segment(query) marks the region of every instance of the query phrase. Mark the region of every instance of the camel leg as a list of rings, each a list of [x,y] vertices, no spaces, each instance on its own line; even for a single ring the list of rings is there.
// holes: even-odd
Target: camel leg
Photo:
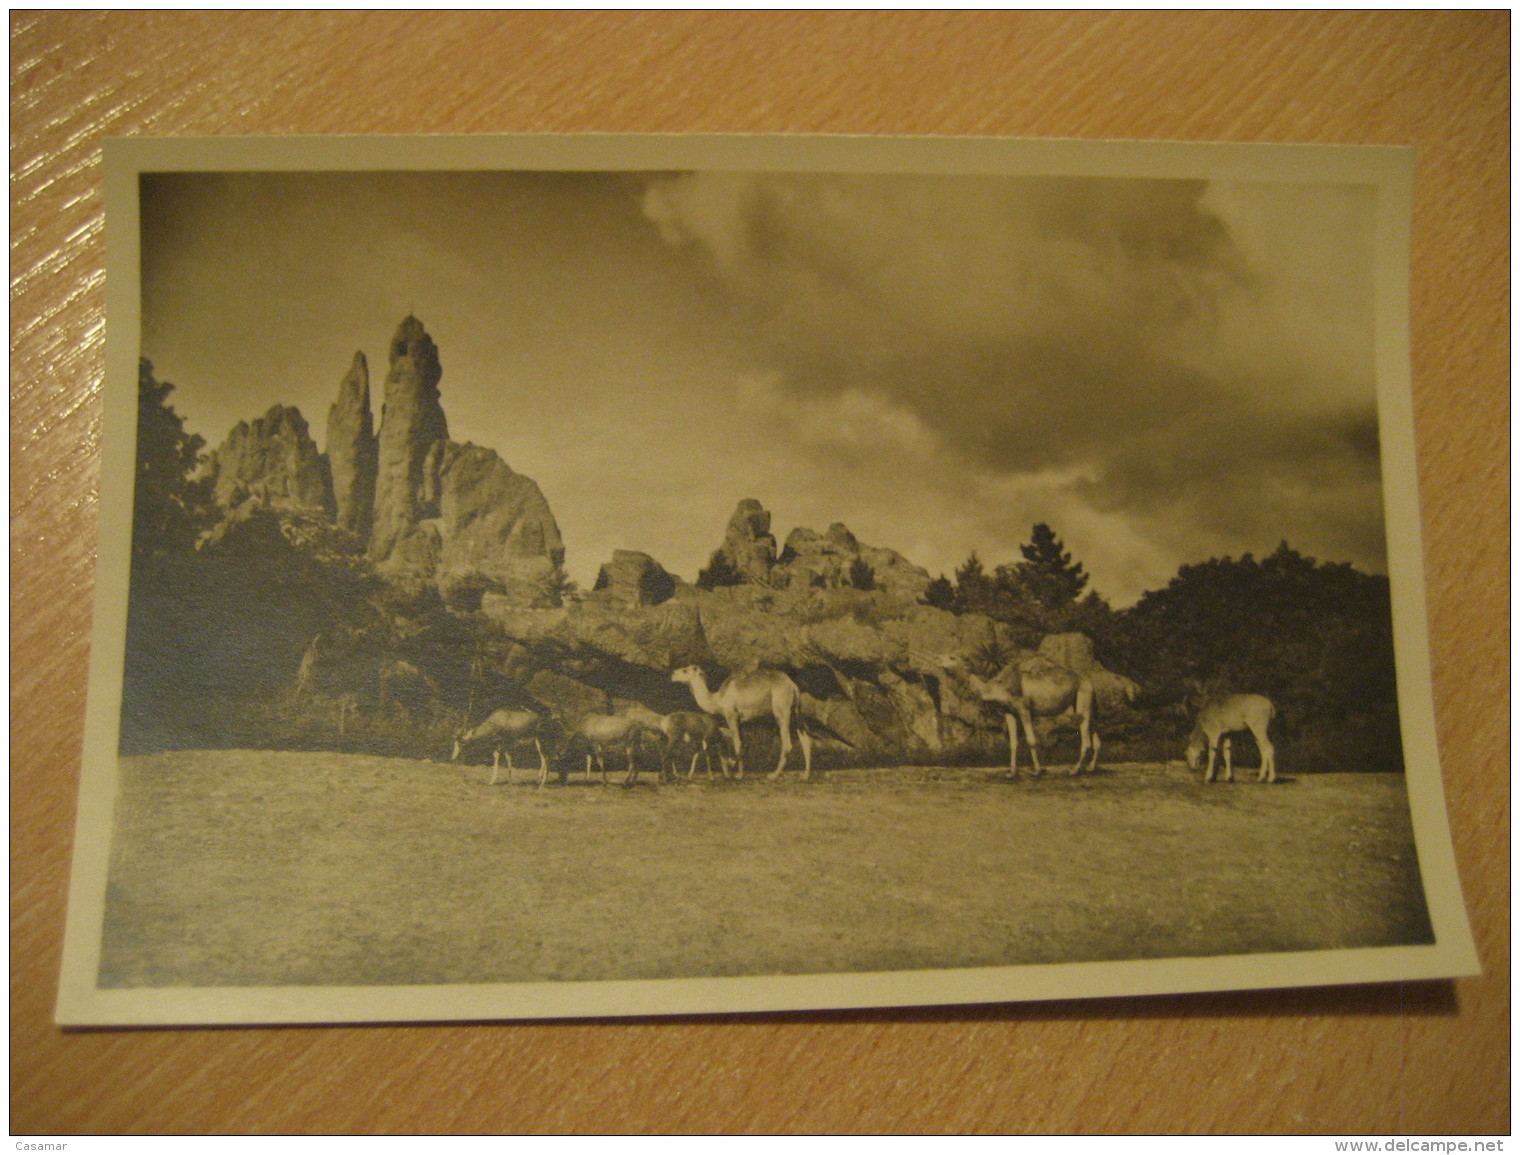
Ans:
[[[781,748],[780,755],[776,769],[767,777],[773,780],[780,776],[784,769],[787,760],[792,748],[792,742],[790,734],[790,726],[778,718],[778,730]]]
[[[493,755],[492,772],[489,780],[488,785],[495,785],[499,763],[500,752],[499,749],[493,749]]]
[[[1091,758],[1088,768],[1089,773],[1095,772],[1098,766],[1098,760],[1101,747],[1101,739],[1097,732],[1089,727],[1086,737],[1087,748],[1090,752]]]
[[[1010,746],[1009,761],[1009,777],[1016,779],[1019,775],[1017,763],[1017,758],[1019,739],[1018,718],[1013,714],[1007,712],[1004,716]]]
[[[1080,715],[1079,732],[1081,740],[1078,761],[1079,770],[1085,760],[1089,759],[1087,769],[1090,774],[1097,769],[1101,740],[1094,726],[1090,709]]]
[[[798,740],[803,750],[804,762],[804,781],[810,780],[811,772],[812,738],[806,729],[799,725],[798,730]]]
[[[507,748],[504,753],[508,771],[507,784],[511,785],[515,784],[515,766],[513,762],[510,748]]]
[[[1023,725],[1025,737],[1029,748],[1031,761],[1033,766],[1033,773],[1036,778],[1043,776],[1044,770],[1039,761],[1036,734],[1031,714],[1026,709],[1020,713],[1020,719]]]
[[[1224,767],[1222,780],[1226,782],[1233,782],[1233,746],[1232,739],[1224,736],[1220,745]]]
[[[547,774],[547,760],[540,742],[535,737],[534,744],[540,758],[540,775],[538,783],[539,789],[543,788],[546,782]]]
[[[1208,746],[1208,757],[1205,770],[1204,779],[1205,784],[1214,781],[1215,766],[1216,746],[1215,741],[1211,736]]]
[[[742,749],[739,724],[736,716],[727,719],[731,738],[735,752],[735,777],[742,779],[744,775],[744,768],[742,756]]]
[[[1258,781],[1276,782],[1275,768],[1275,749],[1265,731],[1258,733],[1253,730],[1259,748],[1261,759],[1261,766],[1258,776]]]

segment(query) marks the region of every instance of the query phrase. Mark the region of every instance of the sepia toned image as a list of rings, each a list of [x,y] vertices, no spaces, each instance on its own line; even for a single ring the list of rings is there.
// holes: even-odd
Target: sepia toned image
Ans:
[[[99,597],[62,1022],[261,1022],[632,1014],[982,1001],[1454,976],[1474,967],[1445,822],[1431,716],[1408,407],[1407,300],[1408,157],[1400,152],[926,141],[483,140],[121,143],[108,156],[108,369]]]

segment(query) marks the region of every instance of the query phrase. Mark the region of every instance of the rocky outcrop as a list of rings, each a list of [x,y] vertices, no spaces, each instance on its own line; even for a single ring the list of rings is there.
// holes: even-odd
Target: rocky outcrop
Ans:
[[[667,571],[651,556],[640,551],[615,550],[611,561],[600,568],[593,592],[614,605],[625,608],[659,605],[673,597],[678,585],[678,579]]]
[[[932,579],[927,571],[913,564],[894,550],[862,545],[844,524],[835,522],[823,535],[802,526],[792,531],[780,556],[778,582],[789,588],[847,588],[884,590],[912,600],[920,599]]]
[[[378,464],[378,445],[373,426],[367,360],[361,351],[356,352],[351,367],[340,383],[338,397],[329,410],[326,433],[327,457],[332,484],[336,524],[367,542],[373,524]]]
[[[229,512],[250,505],[279,510],[331,516],[333,507],[330,483],[325,463],[310,436],[307,424],[297,408],[275,405],[261,418],[237,424],[210,458],[208,471],[213,480],[215,502]]]
[[[700,600],[688,593],[655,607],[627,607],[591,596],[559,608],[542,609],[521,606],[505,595],[485,595],[480,610],[495,622],[502,633],[529,646],[546,647],[574,661],[606,659],[651,671],[657,679],[664,679],[672,669],[691,664],[714,664],[718,662],[704,635]]]
[[[572,730],[577,723],[588,715],[607,713],[611,707],[611,699],[605,690],[594,688],[572,677],[549,670],[540,670],[528,682],[526,689],[535,701],[545,707],[565,731]]]
[[[557,605],[558,581],[565,549],[556,520],[537,483],[511,469],[493,450],[473,445],[436,441],[424,463],[421,506],[436,513],[414,528],[426,540],[431,569],[420,574],[445,589],[470,580],[484,580],[521,605]]]
[[[389,345],[389,364],[378,444],[377,474],[370,556],[382,564],[399,559],[402,570],[416,569],[416,559],[427,551],[423,542],[402,543],[419,522],[436,515],[436,508],[425,499],[428,492],[437,492],[436,480],[426,477],[425,468],[437,442],[447,442],[448,428],[438,388],[442,373],[437,348],[418,319],[409,315],[399,326]]]
[[[745,580],[763,585],[771,585],[771,572],[777,557],[777,539],[770,533],[771,515],[757,499],[747,498],[740,501],[727,526],[722,544],[713,556],[713,565],[725,567]]]
[[[434,584],[446,593],[466,585],[496,591],[524,605],[556,604],[565,547],[556,522],[540,489],[532,480],[512,470],[492,449],[450,441],[439,388],[442,372],[437,347],[417,317],[407,316],[391,340],[381,425],[377,436],[370,434],[367,365],[360,353],[342,384],[328,424],[338,524],[369,535],[368,553],[381,573],[398,580]]]
[[[299,411],[278,405],[257,421],[240,423],[209,461],[216,499],[227,515],[262,507],[322,519],[341,551],[364,550],[382,575],[410,584],[433,584],[446,595],[461,594],[452,604],[469,604],[489,590],[523,605],[558,605],[564,549],[558,526],[541,489],[530,479],[515,472],[491,449],[450,441],[439,389],[442,371],[436,346],[417,317],[407,316],[391,339],[381,428],[375,433],[366,356],[356,353],[327,417],[327,456],[318,453]]]
[[[907,601],[919,601],[931,583],[930,574],[895,551],[862,544],[843,523],[834,523],[822,534],[804,526],[793,529],[779,555],[771,528],[771,514],[758,501],[750,497],[740,502],[726,527],[722,543],[712,556],[707,579],[698,583],[710,588],[748,584],[796,592],[846,589],[884,591]]]

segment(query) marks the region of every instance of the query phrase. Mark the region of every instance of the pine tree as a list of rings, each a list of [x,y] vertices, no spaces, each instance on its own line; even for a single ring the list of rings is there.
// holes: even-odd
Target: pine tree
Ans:
[[[944,610],[952,610],[955,606],[955,590],[953,585],[946,575],[942,574],[929,583],[925,591],[924,600],[929,606]]]
[[[1082,563],[1073,563],[1070,552],[1065,550],[1061,541],[1047,523],[1033,525],[1031,541],[1019,548],[1025,560],[1014,567],[1014,573],[1021,585],[1047,611],[1061,611],[1071,606],[1082,594],[1089,580]]]
[[[955,571],[957,607],[962,610],[982,610],[989,601],[992,590],[992,583],[979,556],[974,550]]]

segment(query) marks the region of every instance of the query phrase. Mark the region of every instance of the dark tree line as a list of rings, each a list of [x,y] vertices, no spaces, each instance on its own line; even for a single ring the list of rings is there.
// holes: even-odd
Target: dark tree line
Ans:
[[[1116,611],[1087,586],[1088,577],[1047,524],[1038,524],[1021,550],[1022,561],[987,570],[974,552],[957,570],[953,581],[942,576],[927,591],[930,603],[957,612],[979,612],[1012,626],[1020,645],[1034,646],[1046,633],[1080,631],[1093,639],[1096,656],[1108,668],[1140,683],[1149,744],[1176,746],[1202,699],[1215,692],[1259,692],[1271,697],[1278,709],[1277,731],[1290,743],[1292,765],[1299,769],[1402,769],[1388,578],[1364,573],[1345,563],[1319,563],[1282,543],[1269,557],[1218,558],[1182,567],[1165,588],[1144,594],[1134,606]]]
[[[1049,525],[1042,523],[1033,526],[1030,541],[1019,548],[1023,561],[996,566],[990,573],[974,551],[955,572],[954,582],[942,575],[927,588],[926,599],[930,604],[959,613],[979,612],[1013,627],[1017,643],[1033,647],[1048,633],[1080,631],[1096,639],[1110,631],[1113,612],[1103,598],[1087,589],[1089,579],[1084,566],[1074,560]]]

